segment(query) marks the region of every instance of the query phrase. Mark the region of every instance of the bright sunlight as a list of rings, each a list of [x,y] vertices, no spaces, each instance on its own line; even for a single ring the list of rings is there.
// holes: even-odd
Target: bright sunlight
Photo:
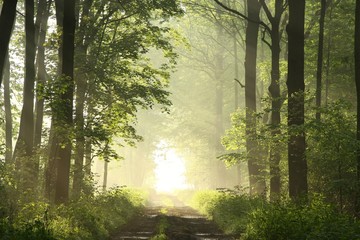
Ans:
[[[157,192],[162,192],[171,193],[177,190],[189,189],[189,185],[186,183],[185,172],[185,165],[183,159],[176,154],[175,150],[170,147],[167,142],[162,141],[157,145],[157,149],[154,155],[154,160],[156,167],[154,171],[156,179],[155,188]]]

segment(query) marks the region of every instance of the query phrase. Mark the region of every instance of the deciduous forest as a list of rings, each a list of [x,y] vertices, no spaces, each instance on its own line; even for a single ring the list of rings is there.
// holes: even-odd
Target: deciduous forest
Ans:
[[[360,0],[102,0],[0,0],[0,168],[0,240],[99,240],[142,239],[163,240],[167,239],[320,240],[360,240]]]

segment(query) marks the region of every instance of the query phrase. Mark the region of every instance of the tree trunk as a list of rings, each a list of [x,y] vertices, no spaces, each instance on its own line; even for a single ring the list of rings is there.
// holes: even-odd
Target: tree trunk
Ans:
[[[354,44],[355,70],[355,78],[357,97],[357,141],[360,141],[360,0],[356,0],[355,19],[355,40]],[[355,204],[356,210],[356,212],[359,216],[360,212],[360,158],[360,150],[358,147],[357,152],[357,191],[356,206]]]
[[[56,134],[53,138],[57,139],[52,143],[57,145],[58,150],[55,157],[56,161],[56,166],[57,172],[55,186],[55,203],[64,203],[68,201],[69,195],[69,179],[70,171],[71,149],[71,131],[73,123],[72,115],[73,107],[73,100],[74,84],[73,80],[74,62],[74,40],[76,19],[75,18],[75,2],[72,0],[64,0],[64,11],[62,45],[62,73],[60,81],[63,83],[64,90],[60,95],[60,105],[56,105],[57,109],[53,109],[54,119],[54,125]]]
[[[36,63],[37,71],[36,95],[35,110],[35,118],[34,141],[34,150],[37,154],[35,159],[36,169],[39,170],[40,162],[40,158],[39,151],[41,143],[42,135],[43,120],[44,110],[44,100],[42,96],[43,93],[42,90],[45,85],[47,81],[46,67],[45,62],[45,48],[44,46],[46,38],[47,26],[51,2],[47,3],[43,0],[38,3],[38,11],[36,21],[38,37],[35,35],[38,51]]]
[[[238,50],[238,46],[236,36],[236,32],[234,35],[234,63],[235,79],[238,80],[239,80],[239,65]],[[239,107],[239,84],[236,80],[234,83],[234,100],[235,112]]]
[[[236,33],[234,33],[234,66],[235,74],[234,91],[235,111],[237,111],[239,107],[239,83],[237,82],[239,79],[239,65],[238,52],[238,48],[236,36]],[[241,170],[241,166],[239,161],[236,166],[237,181],[236,181],[239,186],[240,186],[242,177]]]
[[[218,46],[217,51],[215,57],[215,79],[216,83],[215,96],[215,134],[214,138],[215,144],[215,157],[221,154],[223,147],[221,143],[221,138],[224,132],[223,121],[223,97],[224,99],[223,92],[223,81],[224,75],[223,77],[224,67],[224,58],[223,51],[222,47]],[[226,187],[226,177],[227,179],[226,169],[224,163],[220,161],[216,161],[217,177],[217,187]],[[217,24],[216,29],[217,27],[217,42],[220,44],[224,42],[223,36],[224,34],[222,25]]]
[[[108,174],[108,164],[110,160],[109,157],[109,144],[108,141],[105,145],[104,154],[104,166],[103,183],[102,190],[105,192],[107,188]]]
[[[34,128],[34,95],[35,73],[35,58],[36,50],[35,35],[34,12],[34,0],[25,0],[25,30],[26,34],[25,65],[25,74],[23,96],[23,104],[20,123],[18,140],[15,146],[14,157],[16,164],[22,172],[22,179],[26,185],[25,187],[29,188],[36,186],[37,176],[37,171],[32,158],[33,154]]]
[[[272,16],[267,5],[262,1],[263,7],[271,24],[271,33],[270,31],[271,39],[271,82],[269,88],[268,88],[271,99],[271,114],[270,116],[271,132],[273,139],[270,145],[269,161],[270,165],[270,199],[274,201],[278,200],[280,196],[281,183],[280,180],[280,163],[281,155],[279,147],[279,140],[277,140],[278,136],[281,134],[280,127],[281,118],[280,113],[281,105],[282,105],[280,89],[280,36],[280,23],[283,11],[283,0],[275,0],[275,12],[274,16]]]
[[[90,138],[85,138],[85,159],[84,174],[84,178],[86,181],[86,183],[90,183],[90,182],[92,179],[91,168],[92,164],[91,147],[91,142]],[[83,192],[87,195],[91,194],[91,190],[92,190],[91,186],[88,184],[84,184]]]
[[[260,21],[259,14],[261,6],[257,0],[247,0],[248,18],[254,21],[248,21],[246,29],[246,41],[245,64],[245,94],[246,116],[246,147],[248,159],[248,165],[250,189],[250,195],[260,195],[265,193],[265,181],[262,176],[263,167],[259,160],[256,156],[257,142],[255,139],[256,131],[256,73],[257,51],[259,24]]]
[[[6,60],[6,56],[8,53],[8,48],[12,31],[14,25],[16,13],[16,10],[17,0],[3,0],[3,3],[1,11],[0,20],[0,27],[1,31],[0,40],[0,84],[1,86],[3,76],[3,72]]]
[[[287,82],[288,92],[288,124],[289,130],[288,153],[289,177],[289,193],[290,197],[296,200],[302,196],[306,197],[308,189],[307,180],[307,163],[305,155],[305,134],[303,130],[301,130],[304,124],[304,92],[305,88],[304,81],[304,26],[305,4],[305,0],[289,0],[289,22],[287,27],[288,39],[288,78]]]
[[[56,106],[52,108],[52,115],[50,131],[48,145],[49,152],[48,153],[48,160],[45,169],[45,187],[44,194],[46,198],[50,201],[54,200],[54,193],[56,174],[57,170],[56,169],[56,162],[57,150],[59,146],[57,135],[55,131],[56,121]],[[55,0],[57,32],[61,32],[63,28],[64,8],[64,2],[60,0]],[[58,78],[60,78],[62,70],[62,57],[63,59],[62,52],[63,46],[61,37],[59,38],[58,59],[58,64],[57,68]],[[59,96],[55,96],[55,102]],[[62,106],[62,104],[59,105]]]
[[[9,56],[7,53],[6,58],[4,70],[4,77],[3,75],[4,81],[4,98],[5,120],[5,140],[6,138],[5,163],[8,165],[12,163],[12,155],[13,147],[12,138],[13,130],[12,132],[13,127],[12,120],[11,99],[10,88],[10,67]]]
[[[324,105],[327,106],[328,104],[329,96],[330,78],[329,80],[331,66],[330,68],[331,60],[331,56],[332,40],[332,36],[333,32],[332,31],[333,19],[333,15],[332,13],[334,8],[332,0],[328,0],[327,3],[330,8],[328,14],[327,27],[328,25],[327,43],[326,60],[325,69],[326,67],[325,74],[325,98],[324,96],[325,101]]]
[[[323,53],[324,33],[324,27],[326,8],[326,0],[321,0],[321,9],[319,23],[319,30],[318,49],[317,68],[316,95],[316,108],[317,106],[316,115],[316,120],[320,121],[321,117],[320,106],[321,108],[322,94],[322,78],[323,58]]]
[[[78,59],[76,69],[79,69],[75,72],[76,86],[76,95],[75,126],[76,141],[75,150],[75,164],[74,168],[73,189],[73,196],[75,199],[79,197],[83,187],[84,173],[84,168],[83,170],[84,162],[85,147],[84,124],[85,95],[87,87],[86,75],[87,57],[87,48],[88,50],[86,30],[87,20],[89,17],[90,8],[93,0],[83,1],[83,9],[81,14],[80,25],[78,33],[77,40],[75,48],[76,59]]]

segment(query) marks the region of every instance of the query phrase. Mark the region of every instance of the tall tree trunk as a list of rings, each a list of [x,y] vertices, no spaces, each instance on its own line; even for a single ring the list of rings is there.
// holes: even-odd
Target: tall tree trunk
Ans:
[[[13,127],[12,120],[11,99],[10,88],[10,67],[9,56],[7,53],[6,58],[4,70],[4,77],[3,75],[4,81],[4,98],[5,120],[5,136],[6,144],[5,142],[6,147],[5,154],[5,163],[8,165],[12,163],[12,155],[13,147],[12,138],[13,130],[12,132]]]
[[[325,17],[327,0],[321,0],[321,6],[319,24],[319,31],[318,48],[317,69],[317,73],[316,78],[317,76],[316,87],[316,108],[317,106],[316,115],[316,120],[320,121],[321,117],[320,106],[321,108],[322,94],[322,78],[323,58],[323,53],[324,33],[324,27]]]
[[[223,77],[224,69],[224,59],[223,50],[222,46],[218,45],[215,56],[215,66],[214,73],[216,85],[215,88],[215,134],[214,138],[215,144],[215,157],[221,154],[223,147],[221,143],[221,137],[224,133],[223,118],[223,104],[224,99],[223,92],[223,87],[224,75]],[[216,179],[217,187],[226,187],[226,177],[227,179],[226,169],[224,163],[220,161],[216,161],[216,171],[217,177]],[[218,23],[216,23],[217,39],[217,43],[220,44],[224,42],[224,37],[223,39],[224,34],[223,27]],[[220,18],[219,6],[217,6],[217,14]]]
[[[280,179],[280,165],[279,167],[281,156],[279,146],[279,140],[277,140],[278,136],[281,134],[280,127],[281,118],[280,113],[281,105],[282,105],[280,89],[280,36],[280,23],[283,11],[283,0],[275,0],[275,12],[273,17],[270,11],[264,0],[260,1],[271,24],[271,28],[270,32],[271,38],[271,81],[270,85],[268,89],[270,94],[271,100],[271,114],[270,116],[271,132],[273,139],[272,143],[270,145],[269,161],[270,163],[270,199],[274,201],[279,199],[280,195],[281,184]]]
[[[90,138],[85,138],[85,159],[84,174],[84,178],[86,181],[86,183],[90,183],[90,182],[92,179],[91,169],[92,163],[92,159],[91,150],[92,150],[91,146],[91,142]],[[89,195],[91,194],[92,189],[90,185],[88,184],[84,184],[83,189],[84,194]]]
[[[103,183],[102,190],[105,192],[107,188],[108,174],[108,165],[109,161],[108,148],[109,146],[107,142],[106,144],[104,154],[104,168],[103,179]]]
[[[17,0],[3,0],[3,3],[1,11],[0,20],[0,27],[1,31],[0,40],[0,84],[1,86],[3,76],[3,72],[6,60],[6,56],[8,53],[8,48],[12,31],[14,25],[16,13],[16,10]]]
[[[259,24],[260,21],[259,16],[261,6],[257,0],[247,0],[248,18],[252,20],[247,22],[246,33],[245,72],[245,94],[246,116],[246,147],[248,158],[248,169],[249,173],[250,195],[260,195],[265,193],[265,181],[262,176],[263,165],[257,158],[256,150],[258,145],[255,139],[256,131],[256,73],[257,51]]]
[[[85,160],[84,173],[84,177],[87,181],[86,183],[90,183],[91,180],[92,182],[92,174],[91,170],[92,164],[92,140],[91,136],[85,138]],[[93,110],[94,105],[92,101],[94,100],[90,98],[91,99],[87,99],[87,123],[87,127],[86,131],[90,132],[92,131],[90,122],[93,120],[93,116],[94,108]],[[91,194],[92,188],[91,186],[87,184],[85,188],[84,189],[84,193],[87,194]],[[89,87],[88,89],[89,95],[90,96],[92,95],[93,91],[93,89]]]
[[[75,49],[76,59],[78,59],[77,64],[75,75],[76,83],[76,96],[75,119],[75,123],[74,121],[76,138],[75,153],[75,164],[74,168],[73,189],[73,196],[75,199],[79,197],[83,187],[84,173],[84,168],[83,170],[84,162],[85,147],[84,124],[85,95],[87,88],[86,73],[87,63],[87,53],[88,47],[87,34],[86,32],[90,9],[93,1],[91,0],[87,0],[82,3],[83,5],[81,16],[80,23]]]
[[[360,141],[360,0],[356,0],[355,17],[355,39],[354,46],[355,68],[355,78],[357,97],[357,141]],[[357,152],[357,195],[355,207],[356,207],[356,212],[359,216],[360,214],[360,150],[358,147]]]
[[[235,74],[234,91],[235,111],[237,111],[239,107],[239,83],[236,81],[239,81],[239,66],[238,51],[238,47],[237,42],[236,33],[234,33],[234,68]],[[240,187],[242,177],[241,170],[241,168],[240,161],[236,166],[237,179],[237,183]]]
[[[238,46],[236,36],[236,32],[234,35],[234,68],[235,74],[234,91],[234,100],[235,112],[239,107],[239,83],[236,81],[239,80],[239,65],[238,50]]]
[[[73,79],[74,73],[74,40],[76,19],[75,18],[75,1],[71,0],[64,0],[64,18],[62,42],[62,73],[60,81],[63,83],[64,91],[60,95],[61,106],[57,104],[57,109],[53,109],[54,119],[54,125],[56,134],[53,144],[56,144],[58,150],[55,155],[57,172],[55,186],[55,203],[63,203],[68,201],[69,195],[69,179],[70,171],[71,149],[71,131],[73,123],[72,113],[73,109],[73,101],[74,83]]]
[[[331,6],[329,10],[328,30],[327,43],[326,63],[325,88],[325,106],[329,105],[328,104],[329,92],[329,86],[330,82],[329,78],[330,74],[330,65],[332,41],[332,31],[331,33],[332,27],[332,11],[333,7]]]
[[[42,96],[43,93],[42,90],[47,81],[46,67],[45,62],[45,48],[44,46],[46,38],[47,26],[51,2],[50,0],[47,4],[45,0],[41,0],[38,5],[37,15],[36,17],[35,26],[37,26],[37,33],[35,35],[38,51],[36,63],[37,71],[36,96],[35,109],[35,118],[34,141],[34,150],[37,154],[35,159],[36,169],[39,170],[40,162],[40,156],[38,151],[40,148],[42,136],[43,119],[44,111],[44,100]]]
[[[287,82],[288,92],[288,124],[289,130],[288,153],[289,179],[289,194],[291,198],[296,199],[300,198],[302,196],[306,197],[308,189],[307,178],[307,163],[305,155],[305,132],[301,129],[304,124],[304,92],[305,88],[304,79],[304,26],[305,4],[305,0],[289,0],[289,22],[287,27],[288,39],[288,78]],[[296,128],[296,133],[293,129]]]
[[[21,166],[21,170],[25,173],[22,177],[28,188],[36,185],[37,177],[37,171],[32,158],[33,154],[34,128],[34,95],[35,73],[35,58],[36,50],[35,35],[34,12],[34,0],[25,0],[25,26],[26,38],[25,61],[25,74],[23,96],[23,106],[22,108],[18,139],[14,151],[14,156],[17,166]],[[21,161],[25,161],[23,166]]]
[[[56,161],[57,151],[59,145],[56,132],[56,116],[54,108],[56,112],[56,106],[52,108],[52,114],[50,131],[48,145],[48,160],[45,167],[45,187],[44,194],[46,198],[50,201],[54,200],[54,193],[56,174]],[[58,33],[62,32],[64,21],[63,22],[64,16],[64,1],[59,0],[55,0],[56,16],[57,31]],[[58,78],[60,78],[62,71],[62,65],[63,61],[62,50],[63,49],[62,38],[57,39],[59,43],[58,54],[58,63],[57,68]],[[55,96],[55,101],[58,100],[59,96]],[[59,105],[62,106],[62,104]]]

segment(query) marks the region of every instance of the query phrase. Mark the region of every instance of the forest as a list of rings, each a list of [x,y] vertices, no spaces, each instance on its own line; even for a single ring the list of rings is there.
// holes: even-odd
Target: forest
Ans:
[[[360,238],[360,0],[99,0],[0,0],[0,159],[0,240],[90,240],[149,239],[153,240],[202,239],[282,240],[356,240]]]

